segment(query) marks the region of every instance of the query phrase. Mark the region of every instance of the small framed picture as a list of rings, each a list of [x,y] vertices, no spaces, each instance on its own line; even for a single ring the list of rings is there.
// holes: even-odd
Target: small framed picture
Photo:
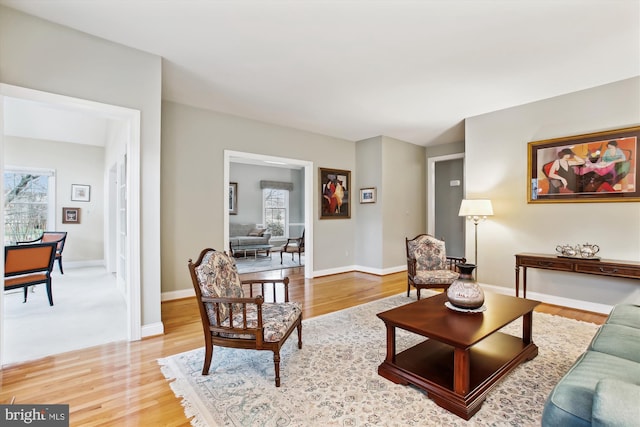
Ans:
[[[80,224],[80,208],[72,208],[64,207],[63,210],[62,223],[67,224]]]
[[[368,203],[375,203],[376,201],[376,189],[377,188],[374,187],[370,188],[364,188],[360,189],[360,202],[361,204]]]
[[[91,189],[90,185],[72,184],[71,193],[71,200],[75,201],[90,202],[90,189]]]

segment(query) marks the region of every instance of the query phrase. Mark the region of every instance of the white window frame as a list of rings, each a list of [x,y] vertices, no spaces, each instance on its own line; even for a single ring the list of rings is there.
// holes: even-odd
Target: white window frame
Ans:
[[[282,191],[284,194],[284,208],[285,212],[284,229],[284,236],[276,236],[272,234],[271,238],[282,239],[287,239],[289,236],[289,208],[290,210],[289,201],[289,190],[264,188],[262,191],[262,222],[265,227],[267,227],[266,212],[266,199],[268,192],[275,190],[278,191]]]
[[[36,175],[43,175],[48,176],[48,191],[47,198],[48,196],[47,209],[47,230],[57,230],[56,215],[56,169],[14,166],[6,165],[3,171],[4,174],[11,173],[30,173]]]

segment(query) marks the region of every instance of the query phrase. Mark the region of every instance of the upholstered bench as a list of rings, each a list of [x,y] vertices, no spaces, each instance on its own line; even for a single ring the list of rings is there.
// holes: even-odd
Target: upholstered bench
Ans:
[[[632,305],[617,305],[612,311],[604,325],[602,325],[592,340],[587,350],[561,379],[549,396],[545,405],[542,420],[542,426],[636,426],[640,421],[640,336],[640,306]]]

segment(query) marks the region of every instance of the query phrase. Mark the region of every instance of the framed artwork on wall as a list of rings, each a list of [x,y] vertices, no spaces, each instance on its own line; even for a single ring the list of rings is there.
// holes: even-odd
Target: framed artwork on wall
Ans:
[[[319,183],[320,205],[320,219],[341,219],[350,218],[350,171],[325,168],[319,168]]]
[[[72,184],[71,191],[71,201],[75,201],[90,202],[90,189],[91,189],[90,185]]]
[[[364,188],[360,189],[360,203],[362,204],[371,203],[375,203],[376,201],[376,190],[375,186],[370,188]]]
[[[530,142],[528,146],[528,203],[598,202],[640,202],[640,195],[638,171],[640,126],[622,129]]]
[[[229,185],[229,214],[232,215],[237,215],[237,183],[234,182],[230,182]]]
[[[62,219],[62,223],[67,224],[80,224],[80,208],[77,208],[63,207]]]

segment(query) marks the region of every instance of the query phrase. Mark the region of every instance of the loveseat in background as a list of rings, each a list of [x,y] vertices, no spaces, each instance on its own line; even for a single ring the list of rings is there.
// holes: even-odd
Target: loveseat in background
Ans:
[[[232,248],[253,245],[268,245],[272,234],[267,230],[258,228],[255,224],[247,224],[229,223],[229,241]],[[260,231],[264,231],[261,234]]]

